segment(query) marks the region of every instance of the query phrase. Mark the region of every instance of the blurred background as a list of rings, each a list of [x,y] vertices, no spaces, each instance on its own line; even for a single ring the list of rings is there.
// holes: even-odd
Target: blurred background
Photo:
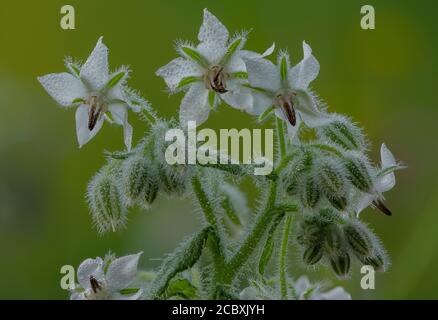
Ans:
[[[181,94],[168,98],[164,82],[154,74],[157,69],[175,57],[173,41],[179,38],[195,41],[202,18],[202,9],[207,6],[231,31],[253,29],[246,48],[261,52],[275,40],[278,48],[288,48],[294,63],[302,57],[301,41],[307,40],[321,64],[321,74],[312,86],[330,106],[330,110],[348,114],[364,127],[373,143],[372,156],[378,162],[380,145],[383,141],[410,168],[397,174],[397,187],[384,196],[395,215],[389,218],[369,209],[362,216],[381,237],[393,260],[390,272],[377,276],[375,291],[361,291],[357,269],[351,281],[340,282],[357,299],[369,298],[388,299],[398,298],[419,299],[438,298],[438,172],[437,127],[438,111],[436,103],[438,65],[437,16],[438,4],[434,1],[395,0],[371,1],[220,0],[151,1],[133,0],[123,2],[112,0],[39,0],[25,3],[9,1],[1,4],[0,21],[0,298],[63,299],[69,297],[59,286],[61,265],[68,264],[76,266],[87,257],[103,256],[109,249],[119,255],[143,250],[142,267],[148,268],[157,266],[164,254],[170,252],[180,240],[198,227],[199,221],[189,200],[167,201],[161,197],[148,212],[132,211],[127,230],[99,237],[93,228],[84,196],[87,183],[104,162],[103,150],[123,149],[122,128],[108,125],[85,147],[78,150],[75,133],[74,111],[59,109],[35,79],[40,75],[64,71],[63,58],[67,55],[85,60],[102,34],[109,49],[112,69],[127,63],[133,70],[130,86],[140,90],[162,116],[169,117],[177,114]],[[224,106],[205,124],[211,128],[254,127],[253,118]],[[372,4],[376,11],[376,30],[366,32],[360,28],[360,7],[365,4]],[[60,25],[60,8],[67,3],[76,8],[76,30],[61,30]],[[132,116],[136,141],[148,127]],[[323,270],[310,275],[314,280],[329,276],[338,283],[331,274]]]

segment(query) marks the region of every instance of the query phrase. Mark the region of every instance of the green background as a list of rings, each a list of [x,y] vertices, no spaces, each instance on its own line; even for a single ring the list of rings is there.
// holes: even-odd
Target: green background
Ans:
[[[170,201],[160,198],[148,212],[132,211],[127,230],[99,237],[93,227],[83,195],[88,181],[104,162],[103,151],[123,148],[122,129],[108,125],[84,148],[78,150],[75,133],[74,110],[61,110],[36,81],[36,76],[64,71],[63,59],[66,55],[86,59],[101,34],[110,49],[110,61],[112,69],[127,63],[134,70],[129,85],[140,90],[162,116],[176,116],[181,95],[167,97],[164,82],[153,73],[176,56],[172,43],[177,38],[195,40],[202,18],[202,8],[208,7],[231,30],[252,29],[247,48],[261,52],[275,40],[278,48],[288,48],[295,63],[302,57],[301,42],[306,39],[323,67],[313,87],[330,106],[330,110],[351,115],[366,130],[373,145],[371,151],[374,159],[378,161],[380,143],[385,142],[399,159],[410,167],[397,174],[397,187],[387,194],[387,204],[395,214],[390,219],[369,208],[361,217],[371,223],[390,253],[394,264],[389,272],[378,276],[375,291],[361,291],[357,266],[352,281],[340,282],[357,298],[438,298],[438,237],[437,134],[436,77],[438,73],[437,16],[438,6],[435,1],[346,1],[245,0],[209,1],[193,0],[177,1],[101,0],[73,1],[41,0],[3,3],[0,13],[0,298],[66,298],[67,294],[59,286],[61,266],[65,264],[76,266],[85,258],[103,255],[110,249],[120,255],[143,250],[142,267],[152,267],[186,235],[197,228],[199,219],[193,211],[191,200]],[[207,121],[210,128],[253,127],[255,122],[250,116],[223,106]],[[376,31],[365,31],[360,28],[360,7],[365,4],[373,4],[376,11]],[[60,28],[60,7],[70,3],[76,8],[76,30],[65,31]],[[136,141],[147,128],[145,124],[131,116]],[[329,272],[321,270],[323,278],[328,275],[336,282]],[[318,279],[318,274],[310,272],[313,279]],[[297,258],[291,255],[291,264]]]

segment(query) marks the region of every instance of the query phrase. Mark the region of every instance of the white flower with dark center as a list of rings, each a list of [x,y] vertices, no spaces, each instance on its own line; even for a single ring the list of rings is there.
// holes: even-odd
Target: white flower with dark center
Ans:
[[[358,215],[366,208],[370,205],[377,208],[387,215],[392,215],[391,211],[385,206],[383,193],[392,189],[396,183],[394,171],[404,168],[397,163],[391,151],[387,148],[385,144],[382,144],[380,152],[381,156],[381,165],[379,169],[376,169],[372,177],[373,181],[373,190],[371,193],[359,192],[355,195],[355,213]]]
[[[182,91],[188,91],[180,104],[180,120],[181,126],[188,121],[196,121],[198,126],[207,120],[210,110],[216,107],[221,100],[235,108],[246,111],[252,111],[252,96],[247,92],[241,91],[241,84],[246,82],[247,73],[242,57],[260,58],[265,55],[269,55],[273,51],[274,45],[261,55],[242,49],[246,41],[246,33],[239,34],[231,38],[227,29],[215,16],[205,9],[203,21],[198,36],[200,43],[196,46],[183,42],[177,43],[177,51],[181,56],[162,67],[155,73],[159,76],[163,77],[171,93]]]
[[[73,291],[70,298],[72,300],[139,300],[142,296],[144,290],[137,288],[130,288],[137,274],[137,268],[139,259],[142,253],[116,258],[108,255],[103,261],[99,256],[95,259],[88,259],[82,262],[77,270],[77,274],[79,285]]]
[[[249,86],[252,92],[253,98],[253,113],[260,116],[261,120],[265,118],[273,112],[279,117],[289,124],[288,129],[290,136],[294,137],[299,128],[301,122],[311,128],[327,124],[330,121],[328,116],[322,111],[318,107],[315,99],[309,89],[309,84],[317,77],[320,67],[319,63],[313,55],[310,46],[303,42],[304,58],[294,67],[290,67],[289,57],[286,52],[280,52],[277,66],[270,61],[262,58],[246,57],[243,58],[247,67]]]
[[[129,74],[129,70],[125,66],[112,74],[109,73],[108,58],[108,49],[102,42],[100,37],[95,48],[84,64],[75,63],[70,59],[66,59],[66,65],[69,70],[69,73],[50,74],[37,78],[45,89],[59,105],[66,108],[71,107],[77,107],[76,114],[76,126],[77,136],[80,147],[84,145],[94,137],[101,128],[105,118],[110,122],[114,122],[124,127],[124,141],[128,151],[131,147],[132,133],[132,127],[128,122],[128,109],[130,108],[137,112],[141,109],[137,100],[132,97],[133,93],[125,88],[124,86]]]

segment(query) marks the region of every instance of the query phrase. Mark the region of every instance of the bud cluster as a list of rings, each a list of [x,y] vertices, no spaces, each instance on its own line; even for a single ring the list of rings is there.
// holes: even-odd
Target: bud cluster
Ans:
[[[378,271],[385,271],[390,263],[378,239],[371,230],[355,218],[346,217],[340,213],[332,209],[322,209],[316,214],[310,215],[304,218],[298,225],[297,239],[298,244],[303,248],[303,253],[302,258],[305,264],[311,266],[315,265],[321,261],[328,263],[337,276],[343,278],[348,277],[351,267],[351,263],[354,258],[360,263],[364,265],[370,265]]]

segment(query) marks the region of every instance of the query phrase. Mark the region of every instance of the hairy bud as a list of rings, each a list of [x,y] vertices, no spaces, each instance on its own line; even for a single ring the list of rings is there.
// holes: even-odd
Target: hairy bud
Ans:
[[[303,254],[303,261],[308,265],[313,265],[319,262],[323,256],[323,251],[322,246],[318,245],[313,245],[315,246],[311,246],[306,249]]]
[[[347,150],[358,150],[363,149],[366,145],[363,134],[362,134],[361,130],[352,123],[347,119],[342,117],[334,121],[330,124],[322,128],[320,134],[328,140],[328,141],[340,146]]]
[[[348,157],[345,161],[345,167],[348,173],[348,178],[355,187],[364,192],[369,192],[372,187],[372,180],[371,176],[369,172],[368,165],[364,160],[358,157]]]
[[[343,231],[348,244],[357,256],[364,258],[370,256],[373,250],[373,244],[368,234],[368,230],[358,224],[348,224],[343,227]]]
[[[131,205],[136,203],[146,207],[153,203],[157,195],[159,187],[158,172],[155,165],[153,164],[151,160],[141,154],[136,154],[125,161],[124,166],[123,164],[122,186],[127,204]]]
[[[310,208],[314,208],[317,204],[320,198],[320,194],[321,194],[320,190],[314,179],[310,176],[306,176],[304,179],[302,187],[300,191],[300,197],[302,204],[306,207]]]
[[[330,263],[333,270],[340,278],[345,278],[348,276],[350,269],[350,257],[348,253],[346,252],[342,252],[337,255],[331,256],[330,259]]]
[[[159,166],[159,174],[160,186],[163,191],[170,196],[180,196],[184,195],[187,189],[188,180],[189,180],[188,174],[187,167],[183,165],[177,165],[171,166],[169,165]]]
[[[119,177],[120,173],[120,160],[114,160],[102,168],[93,178],[89,184],[87,193],[87,197],[93,220],[99,232],[103,233],[110,230],[115,231],[126,224],[127,208],[122,204],[121,194],[116,181]]]
[[[388,259],[385,254],[380,252],[376,252],[371,255],[371,256],[361,259],[361,261],[364,265],[368,265],[372,266],[375,270],[379,272],[383,272],[386,271],[388,264]]]
[[[343,239],[342,234],[339,229],[340,228],[335,225],[331,225],[326,231],[325,240],[325,248],[328,254],[331,255],[338,255],[342,250],[344,243]]]

